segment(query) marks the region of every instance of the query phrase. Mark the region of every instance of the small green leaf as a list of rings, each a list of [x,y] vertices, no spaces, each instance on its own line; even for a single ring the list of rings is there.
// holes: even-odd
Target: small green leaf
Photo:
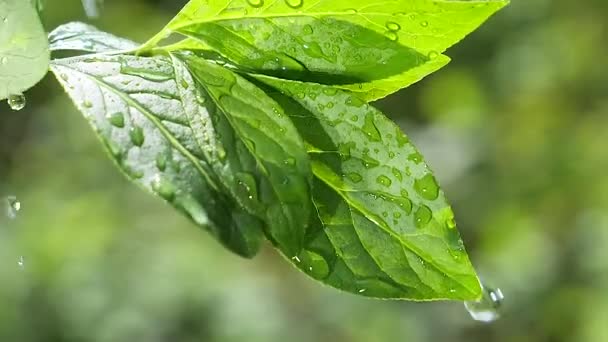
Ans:
[[[312,197],[318,211],[317,226],[307,236],[306,250],[322,256],[330,270],[322,276],[313,276],[335,287],[368,296],[423,300],[438,299],[473,299],[481,294],[480,285],[454,224],[454,215],[441,189],[420,154],[400,129],[377,110],[351,94],[328,86],[257,76],[259,80],[283,92],[271,94],[287,111],[307,144],[316,180]],[[311,272],[308,265],[301,256],[294,262],[306,272]]]
[[[160,34],[145,46],[153,46],[169,32],[178,32],[203,42],[223,55],[240,68],[293,80],[305,80],[334,85],[353,91],[366,101],[378,99],[409,85],[442,67],[450,60],[442,53],[477,27],[491,15],[507,4],[508,0],[468,1],[419,0],[370,1],[366,0],[342,1],[316,1],[302,0],[296,7],[289,1],[260,1],[259,6],[245,0],[215,1],[192,0]]]
[[[84,56],[54,61],[51,68],[76,105],[90,123],[116,164],[130,180],[168,202],[198,225],[206,228],[219,240],[231,250],[243,256],[251,257],[258,251],[263,234],[264,222],[238,204],[223,188],[205,152],[194,137],[193,128],[186,110],[195,111],[204,117],[207,110],[205,104],[187,96],[182,96],[172,61],[165,57],[148,58],[128,56]]]
[[[123,38],[120,38],[106,32],[101,31],[90,25],[78,22],[71,22],[58,27],[49,34],[50,47],[51,51],[66,50],[70,50],[92,52],[98,53],[116,51],[132,50],[136,48],[138,44]]]
[[[37,84],[48,72],[50,56],[47,38],[37,13],[31,2],[23,0],[0,0],[0,100],[8,99],[10,95],[20,94]]]
[[[311,209],[309,185],[312,177],[310,166],[305,147],[297,131],[281,107],[257,87],[231,71],[190,54],[178,54],[173,57],[175,65],[186,64],[176,68],[182,76],[180,83],[198,92],[195,96],[206,103],[211,120],[201,119],[196,110],[186,109],[199,144],[210,153],[218,150],[209,143],[215,139],[204,133],[209,131],[205,126],[214,124],[218,127],[227,127],[221,130],[228,150],[222,158],[226,158],[226,163],[214,163],[216,172],[220,174],[230,192],[238,199],[240,204],[264,219],[267,225],[268,237],[289,257],[296,255],[302,247],[308,217]],[[192,78],[183,70],[187,68],[191,72]],[[237,168],[226,168],[227,164]]]

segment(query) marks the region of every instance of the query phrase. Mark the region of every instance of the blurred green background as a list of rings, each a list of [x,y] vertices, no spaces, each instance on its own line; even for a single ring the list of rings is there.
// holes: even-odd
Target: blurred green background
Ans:
[[[376,104],[400,124],[426,155],[453,204],[462,234],[476,268],[488,283],[500,287],[506,296],[501,319],[491,325],[472,321],[460,303],[419,303],[376,301],[342,293],[320,285],[298,272],[268,247],[251,262],[233,255],[166,205],[127,182],[112,165],[81,115],[76,111],[51,75],[27,94],[27,109],[13,113],[5,103],[0,104],[0,196],[16,195],[23,205],[16,220],[0,219],[0,341],[91,341],[98,342],[248,341],[608,341],[608,69],[604,61],[608,54],[608,2],[604,0],[517,0],[448,53],[454,60],[449,66],[421,82]],[[66,21],[84,20],[116,34],[141,41],[157,31],[186,2],[174,0],[106,0],[99,19],[86,19],[80,0],[48,0],[43,15],[47,31]],[[23,270],[16,264],[22,254],[26,258]]]

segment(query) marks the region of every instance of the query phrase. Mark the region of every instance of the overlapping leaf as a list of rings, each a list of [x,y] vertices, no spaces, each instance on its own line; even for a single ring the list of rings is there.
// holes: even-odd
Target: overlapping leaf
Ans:
[[[333,286],[375,297],[393,297],[425,300],[434,298],[469,299],[479,296],[481,289],[456,228],[453,213],[435,179],[419,153],[398,127],[374,108],[348,93],[328,86],[258,76],[259,80],[285,93],[273,95],[287,110],[300,133],[307,143],[316,181],[313,193],[313,199],[319,214],[318,226],[307,238],[307,249],[322,257],[326,264],[324,275],[312,274]],[[315,266],[309,264],[306,254],[299,259],[304,271],[314,272]]]
[[[405,0],[381,1],[377,0],[331,1],[288,0],[267,2],[261,1],[231,0],[212,1],[192,0],[158,37],[163,37],[168,32],[178,32],[202,41],[242,68],[290,79],[305,79],[339,86],[357,93],[367,101],[378,99],[421,79],[448,63],[449,59],[440,53],[461,39],[506,4],[506,0],[477,1]],[[156,43],[158,39],[153,39],[150,44]]]
[[[33,86],[41,80],[48,71],[50,55],[46,36],[37,13],[31,2],[22,0],[0,0],[0,101],[12,95],[20,94]]]

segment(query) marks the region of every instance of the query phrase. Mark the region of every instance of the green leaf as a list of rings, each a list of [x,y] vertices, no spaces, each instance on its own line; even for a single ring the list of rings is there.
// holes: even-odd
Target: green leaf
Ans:
[[[342,88],[357,92],[365,100],[375,100],[411,84],[447,64],[448,58],[440,54],[476,28],[492,14],[504,6],[508,1],[461,1],[405,0],[383,1],[376,0],[332,1],[287,0],[281,1],[258,1],[234,0],[214,1],[192,0],[158,37],[163,37],[169,32],[178,32],[202,41],[242,68],[250,68],[258,72],[290,79],[314,81],[319,83],[338,85]],[[159,38],[153,40],[147,45],[154,45]]]
[[[168,202],[198,225],[207,229],[228,248],[241,255],[251,257],[258,251],[263,234],[263,221],[245,210],[223,188],[210,163],[219,161],[224,154],[218,145],[216,152],[218,156],[216,160],[208,161],[209,155],[195,139],[193,129],[200,134],[207,133],[198,126],[192,127],[187,111],[196,112],[202,121],[212,108],[185,93],[176,80],[176,73],[171,59],[164,57],[149,58],[126,56],[105,56],[89,57],[85,56],[53,61],[51,68],[78,108],[89,122],[117,165],[130,180]]]
[[[294,262],[304,271],[334,287],[372,297],[424,300],[439,299],[475,299],[481,294],[480,285],[456,228],[454,215],[433,175],[420,154],[398,127],[377,110],[351,94],[329,86],[258,76],[259,80],[281,91],[271,95],[286,109],[307,145],[315,177],[313,200],[319,216],[311,218],[312,226],[306,239],[306,249]]]
[[[241,199],[240,203],[263,218],[267,224],[268,236],[288,257],[296,256],[302,247],[308,217],[311,209],[309,185],[312,175],[305,147],[297,131],[281,107],[257,87],[231,71],[190,54],[173,55],[176,62],[183,61],[191,73],[193,79],[183,79],[183,85],[194,83],[207,102],[214,103],[215,111],[209,114],[218,127],[229,127],[221,131],[230,131],[233,136],[224,138],[241,144],[241,153],[228,153],[228,159],[236,164],[245,159],[240,173],[235,170],[216,170],[227,181],[229,190],[238,198],[240,184],[251,184],[250,188],[256,188],[255,194],[249,193]],[[202,147],[208,144],[207,137],[196,134],[205,130],[195,129],[194,133]],[[253,158],[243,158],[241,154],[249,155]],[[211,124],[204,119],[201,124]],[[196,118],[191,118],[191,122],[196,122]]]
[[[37,13],[30,1],[18,0],[0,0],[0,100],[6,99],[11,95],[20,94],[37,84],[48,72],[50,56],[47,38]]]
[[[68,50],[82,51],[99,53],[106,52],[132,50],[137,48],[138,44],[123,38],[120,38],[106,32],[101,31],[90,25],[79,22],[71,22],[58,27],[49,34],[50,47],[51,51]]]

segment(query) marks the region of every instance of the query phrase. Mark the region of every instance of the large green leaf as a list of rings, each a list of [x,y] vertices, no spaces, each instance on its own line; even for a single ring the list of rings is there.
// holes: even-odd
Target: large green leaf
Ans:
[[[11,95],[17,95],[32,87],[44,77],[48,70],[50,56],[46,36],[37,13],[31,2],[22,0],[0,0],[0,100],[6,99]]]
[[[238,0],[208,1],[192,0],[157,38],[163,37],[169,32],[178,32],[202,41],[237,65],[264,73],[290,79],[301,79],[335,85],[356,92],[365,100],[374,100],[385,96],[418,80],[444,66],[450,59],[440,54],[477,27],[492,14],[505,5],[507,0],[474,1],[399,0],[387,1],[372,0],[332,1],[286,0],[282,1]],[[157,43],[158,38],[152,40],[147,46]]]
[[[316,180],[313,192],[313,199],[318,212],[318,218],[313,217],[305,252],[295,260],[296,264],[316,278],[335,287],[369,296],[423,300],[444,298],[453,299],[472,299],[481,295],[481,289],[456,228],[453,213],[435,179],[420,154],[398,127],[377,110],[351,94],[328,86],[258,76],[259,80],[283,92],[272,94],[287,111],[307,144]]]
[[[89,122],[118,166],[130,180],[167,201],[198,225],[206,228],[231,250],[244,256],[252,256],[257,252],[262,237],[263,222],[248,212],[224,190],[210,163],[216,162],[231,151],[217,147],[217,160],[208,161],[209,156],[197,142],[193,129],[201,135],[206,132],[198,125],[193,128],[187,113],[197,113],[203,121],[208,114],[206,104],[189,95],[181,95],[189,89],[178,83],[172,61],[165,57],[146,58],[127,56],[100,56],[93,58],[87,56],[53,61],[52,70],[77,106]],[[249,191],[244,184],[244,192]]]

